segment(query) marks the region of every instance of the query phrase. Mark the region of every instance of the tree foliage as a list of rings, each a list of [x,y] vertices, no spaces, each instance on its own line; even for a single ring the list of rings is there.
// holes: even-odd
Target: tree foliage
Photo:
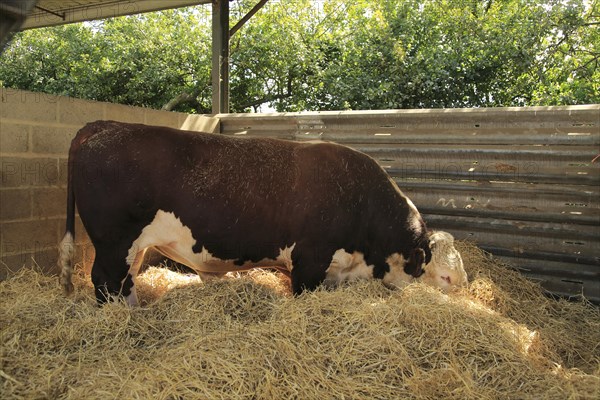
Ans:
[[[279,111],[342,109],[366,109],[580,104],[600,102],[600,40],[598,0],[407,0],[288,0],[284,2],[270,2],[231,38],[231,111],[248,111],[269,105]],[[210,8],[201,6],[73,25],[27,31],[17,35],[0,60],[0,83],[4,86],[120,103],[201,113],[210,112]],[[239,0],[232,4],[232,25],[255,4],[255,0]]]

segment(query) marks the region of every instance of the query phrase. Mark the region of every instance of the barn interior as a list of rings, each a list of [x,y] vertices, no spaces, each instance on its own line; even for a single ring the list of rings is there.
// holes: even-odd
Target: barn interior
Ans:
[[[231,32],[226,1],[156,0],[40,0],[26,9],[2,0],[2,17],[11,16],[15,26],[27,29],[192,5],[213,3],[213,81],[213,115],[199,116],[138,108],[1,88],[0,131],[2,135],[2,255],[0,288],[2,339],[1,385],[5,398],[41,397],[92,398],[105,396],[183,398],[403,397],[410,398],[600,398],[600,314],[596,305],[600,300],[600,170],[594,160],[600,144],[600,105],[493,109],[355,111],[264,114],[228,114],[227,43]],[[69,141],[85,123],[98,119],[112,119],[224,134],[304,140],[330,140],[356,148],[375,158],[423,213],[429,226],[453,233],[460,243],[470,282],[469,289],[449,296],[418,284],[393,292],[374,283],[359,282],[333,291],[319,290],[296,299],[290,296],[287,280],[275,273],[260,271],[219,281],[201,282],[195,277],[151,267],[142,277],[144,306],[134,310],[119,302],[96,309],[88,273],[95,253],[79,221],[77,229],[80,270],[75,297],[65,299],[55,278],[56,245],[64,232],[66,193],[65,167]],[[267,1],[257,1],[256,13]]]

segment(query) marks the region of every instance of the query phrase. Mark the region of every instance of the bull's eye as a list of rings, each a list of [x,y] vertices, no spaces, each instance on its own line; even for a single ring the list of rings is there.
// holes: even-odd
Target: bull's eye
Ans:
[[[441,279],[445,281],[449,284],[451,284],[451,278],[448,276],[441,276]]]

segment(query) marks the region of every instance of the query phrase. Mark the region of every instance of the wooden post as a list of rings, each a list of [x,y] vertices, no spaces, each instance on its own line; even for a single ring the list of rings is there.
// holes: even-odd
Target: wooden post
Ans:
[[[229,113],[229,0],[213,0],[212,7],[212,88],[213,92],[212,97],[212,110],[213,114],[224,113]]]

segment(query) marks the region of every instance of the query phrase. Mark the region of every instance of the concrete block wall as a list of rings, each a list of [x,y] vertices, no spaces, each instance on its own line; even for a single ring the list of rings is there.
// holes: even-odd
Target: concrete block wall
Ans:
[[[200,131],[219,132],[219,122],[216,118],[98,102],[4,88],[0,88],[0,169],[1,173],[0,190],[0,279],[4,279],[9,273],[25,266],[37,265],[50,274],[56,271],[57,245],[64,235],[66,208],[67,162],[70,142],[78,130],[88,122],[104,119],[164,126]],[[79,220],[76,226],[77,262],[83,261],[88,269],[93,259],[93,249]]]

